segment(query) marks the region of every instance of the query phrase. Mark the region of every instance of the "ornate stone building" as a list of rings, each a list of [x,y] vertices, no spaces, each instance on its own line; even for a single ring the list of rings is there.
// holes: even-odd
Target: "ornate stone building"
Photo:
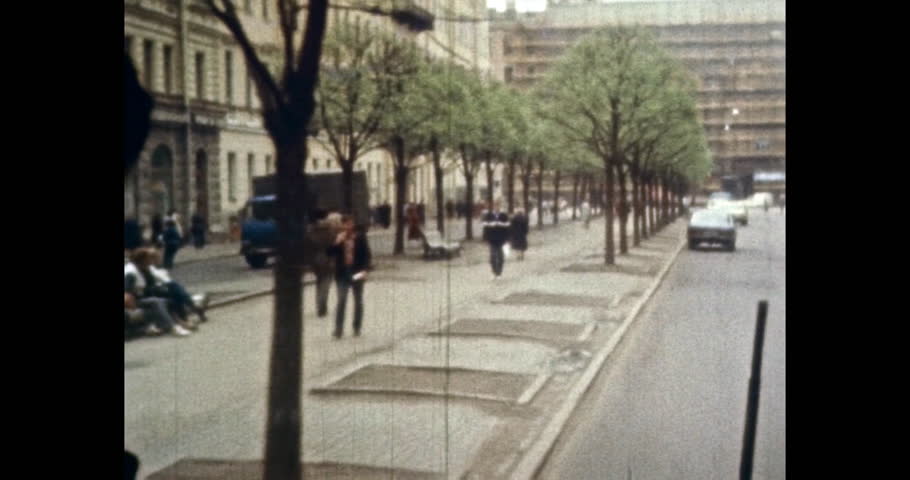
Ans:
[[[541,79],[552,63],[581,37],[595,29],[609,25],[638,24],[651,28],[664,46],[674,53],[696,74],[700,81],[698,102],[716,167],[706,186],[710,190],[719,189],[721,176],[759,172],[784,172],[786,166],[785,137],[785,3],[781,0],[681,0],[631,1],[602,3],[579,0],[563,2],[552,1],[544,12],[517,13],[512,9],[501,13],[491,12],[491,64],[494,77],[522,89],[529,88]]]
[[[124,214],[147,225],[154,214],[176,209],[186,221],[196,212],[207,216],[212,233],[226,233],[230,217],[239,211],[250,196],[253,177],[275,172],[275,152],[263,125],[258,96],[246,70],[243,54],[227,30],[199,0],[124,0],[124,47],[133,61],[143,85],[155,99],[151,130],[137,166],[125,182]],[[489,71],[488,22],[484,0],[415,0],[415,4],[435,14],[435,30],[417,35],[393,24],[390,18],[330,10],[328,27],[358,18],[397,32],[423,46],[429,56],[454,60],[484,73]],[[275,73],[281,64],[277,6],[275,0],[235,0],[243,25],[261,56]],[[357,169],[367,171],[372,205],[393,200],[393,181],[390,157],[383,151],[374,151],[358,160]],[[409,200],[432,202],[431,168],[422,163],[412,177]],[[334,159],[314,141],[306,171],[323,171],[337,169]],[[452,192],[459,181],[452,168],[445,183]]]

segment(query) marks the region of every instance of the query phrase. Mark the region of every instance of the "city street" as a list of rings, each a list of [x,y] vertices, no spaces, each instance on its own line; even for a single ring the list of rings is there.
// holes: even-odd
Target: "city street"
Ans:
[[[142,461],[141,479],[184,458],[254,459],[261,458],[267,383],[267,370],[273,318],[272,296],[264,296],[214,310],[198,332],[188,338],[141,338],[125,344],[125,445],[139,455]],[[436,327],[445,311],[473,313],[472,307],[493,303],[504,288],[516,288],[525,280],[539,278],[586,253],[603,248],[603,219],[596,219],[588,231],[578,222],[562,221],[560,225],[539,231],[532,228],[526,261],[508,260],[503,278],[494,283],[487,262],[489,251],[481,242],[471,242],[462,257],[447,261],[425,261],[412,254],[400,259],[380,259],[365,292],[366,315],[363,337],[333,341],[330,336],[333,317],[319,318],[314,315],[312,287],[305,290],[304,385],[308,390],[319,385],[326,374],[362,360],[379,351],[391,355],[392,361],[406,359],[410,352],[422,352],[427,342],[423,338],[399,348],[402,340],[420,331]],[[269,270],[249,272],[238,258],[194,262],[174,270],[175,277],[188,279],[191,288],[242,281],[270,285]],[[347,442],[350,436],[345,413],[329,427],[319,417],[338,415],[332,411],[350,402],[307,396],[305,401],[306,422],[340,430],[334,442],[305,427],[306,439],[318,451],[336,448],[335,442]],[[466,465],[476,451],[453,449],[453,458]],[[441,408],[433,403],[424,410],[439,423]],[[453,441],[469,439],[475,430],[468,429],[453,433]],[[409,408],[393,401],[391,410]],[[372,421],[386,421],[388,415],[376,415]],[[334,288],[329,300],[334,313]],[[354,455],[350,463],[364,463]],[[521,311],[511,307],[497,307],[511,311]],[[435,428],[425,434],[439,434]],[[411,436],[404,443],[419,439]],[[325,402],[330,406],[315,408]],[[221,280],[210,279],[217,274]]]
[[[545,479],[684,479],[702,480],[738,478],[758,300],[769,301],[768,321],[765,339],[753,479],[785,479],[785,451],[785,215],[776,208],[767,213],[751,209],[749,226],[738,229],[737,251],[731,253],[718,250],[682,251],[661,287],[636,322],[575,411],[538,478]]]

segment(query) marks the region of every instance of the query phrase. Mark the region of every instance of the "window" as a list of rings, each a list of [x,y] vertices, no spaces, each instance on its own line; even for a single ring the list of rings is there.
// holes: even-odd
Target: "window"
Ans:
[[[253,190],[254,166],[254,162],[255,156],[252,152],[248,154],[247,163],[248,187],[250,194],[252,194]]]
[[[228,152],[227,169],[227,173],[228,177],[227,181],[228,195],[230,201],[236,201],[236,154],[232,152]]]
[[[233,60],[231,51],[225,51],[225,75],[226,97],[225,97],[227,105],[233,105]]]
[[[760,139],[756,141],[755,147],[757,151],[768,150],[770,147],[770,140],[766,139]]]
[[[262,0],[262,11],[263,19],[268,20],[269,16],[268,7],[269,0]]]
[[[513,67],[509,66],[505,67],[505,81],[507,82],[511,82],[513,77]]]
[[[203,52],[197,52],[195,56],[195,66],[196,88],[196,99],[205,100],[204,91],[205,93],[204,76],[204,64],[205,58]]]
[[[266,173],[270,175],[273,171],[273,164],[271,155],[266,155]]]
[[[153,60],[154,45],[151,40],[145,40],[143,43],[143,78],[145,86],[149,91],[153,90],[153,81],[154,77],[153,73]]]
[[[165,45],[163,48],[163,65],[164,87],[164,92],[170,94],[173,89],[172,80],[173,75],[172,70],[172,62],[173,48],[169,45]]]

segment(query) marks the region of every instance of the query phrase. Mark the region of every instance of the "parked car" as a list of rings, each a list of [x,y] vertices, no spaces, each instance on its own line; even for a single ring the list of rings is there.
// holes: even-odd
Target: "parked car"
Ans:
[[[731,215],[724,209],[706,209],[695,211],[689,221],[687,229],[688,247],[693,251],[700,243],[718,243],[723,245],[730,251],[735,251],[736,235],[736,225]]]

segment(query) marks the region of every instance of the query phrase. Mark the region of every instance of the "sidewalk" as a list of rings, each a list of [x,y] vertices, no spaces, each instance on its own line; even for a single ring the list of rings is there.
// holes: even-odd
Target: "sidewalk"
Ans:
[[[532,229],[525,261],[507,260],[503,277],[493,281],[487,261],[488,251],[481,242],[470,242],[462,258],[432,262],[404,258],[374,272],[365,290],[364,336],[350,337],[350,302],[344,339],[331,339],[334,307],[325,319],[313,315],[313,288],[306,288],[304,301],[303,456],[309,472],[318,467],[320,478],[341,478],[353,468],[365,469],[364,475],[393,470],[402,478],[507,478],[542,433],[602,346],[614,341],[627,314],[633,310],[679,245],[685,222],[678,221],[617,260],[616,267],[603,267],[603,219],[598,217],[587,231],[580,222],[562,221],[558,228]],[[213,322],[191,338],[167,340],[180,343],[182,376],[193,380],[156,403],[175,406],[182,427],[181,452],[168,449],[164,457],[142,459],[153,471],[172,466],[149,479],[167,478],[178,468],[184,475],[202,467],[193,458],[261,458],[273,301],[269,296],[218,312]],[[142,437],[128,423],[129,442],[141,451]],[[232,438],[231,448],[209,439],[219,437]],[[216,418],[209,414],[218,404],[227,410]],[[229,400],[217,395],[227,390],[235,393]],[[237,375],[242,376],[243,391],[237,391]],[[158,365],[164,375],[174,367]],[[225,369],[223,376],[210,368]],[[334,287],[329,304],[334,305]]]

